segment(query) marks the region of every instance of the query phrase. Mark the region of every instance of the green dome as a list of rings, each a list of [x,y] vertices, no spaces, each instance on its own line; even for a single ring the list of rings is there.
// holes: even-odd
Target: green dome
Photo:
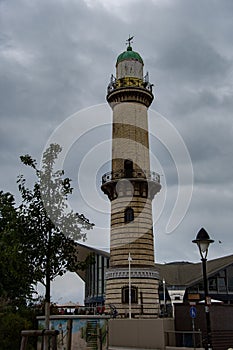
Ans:
[[[143,61],[141,57],[137,52],[133,51],[131,46],[128,46],[127,49],[127,51],[125,51],[118,56],[117,60],[117,64],[122,61],[125,60],[135,60],[141,62],[143,65]]]

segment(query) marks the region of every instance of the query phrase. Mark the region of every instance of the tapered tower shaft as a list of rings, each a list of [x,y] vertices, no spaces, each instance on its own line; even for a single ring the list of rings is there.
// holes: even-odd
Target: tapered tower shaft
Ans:
[[[114,305],[119,314],[127,314],[130,298],[132,303],[132,314],[136,317],[140,316],[155,317],[158,312],[158,276],[154,263],[153,219],[152,215],[152,201],[155,195],[161,188],[159,175],[150,170],[150,165],[148,131],[148,119],[147,110],[153,100],[152,87],[148,80],[148,74],[143,78],[143,61],[140,55],[134,51],[129,44],[127,51],[119,55],[116,64],[116,79],[112,76],[108,89],[107,100],[113,111],[112,138],[112,171],[104,175],[102,179],[102,189],[111,201],[111,225],[110,248],[110,267],[107,273],[106,298],[106,306]],[[128,283],[129,275],[129,254],[131,258],[130,264],[131,268],[131,280],[130,292]]]

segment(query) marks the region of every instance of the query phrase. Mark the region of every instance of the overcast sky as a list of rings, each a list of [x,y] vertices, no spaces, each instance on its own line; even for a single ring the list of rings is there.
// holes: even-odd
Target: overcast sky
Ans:
[[[99,190],[103,173],[109,170],[111,126],[111,110],[105,103],[106,90],[111,73],[115,74],[116,57],[126,48],[125,43],[129,34],[134,35],[133,49],[141,54],[145,63],[144,72],[149,71],[151,81],[154,85],[155,98],[150,110],[155,111],[149,115],[152,157],[156,158],[154,163],[162,175],[162,191],[154,200],[155,240],[156,261],[167,262],[176,260],[199,261],[197,249],[192,242],[200,228],[204,227],[215,241],[209,252],[209,259],[232,254],[233,240],[232,234],[233,200],[233,97],[233,47],[232,43],[233,23],[233,2],[229,0],[87,0],[15,0],[7,1],[1,0],[0,5],[0,65],[1,147],[0,160],[1,168],[0,189],[17,195],[16,177],[22,172],[31,180],[31,171],[20,164],[19,156],[28,153],[39,160],[46,145],[57,130],[61,130],[59,137],[69,145],[64,161],[64,170],[73,180],[75,191],[71,204],[77,211],[82,212],[92,221],[96,223],[96,228],[89,234],[86,243],[107,251],[109,244],[109,215],[110,207],[107,199]],[[57,281],[53,290],[53,300],[64,302],[70,300],[82,302],[83,285],[70,274],[66,278]],[[184,209],[180,224],[169,234],[166,227],[180,189],[185,189],[183,201],[187,203],[191,191],[192,197],[186,215]],[[185,173],[191,166],[173,156],[179,148],[174,141],[176,132],[181,137],[190,155],[194,178],[193,184],[180,181],[177,173]],[[172,124],[173,131],[160,139],[159,115]],[[90,106],[90,110],[76,114],[73,128],[70,116]]]

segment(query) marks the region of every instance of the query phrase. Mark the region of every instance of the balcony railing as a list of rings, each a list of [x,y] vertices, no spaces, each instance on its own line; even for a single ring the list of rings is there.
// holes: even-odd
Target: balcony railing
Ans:
[[[123,77],[119,79],[116,79],[112,74],[111,77],[110,82],[108,86],[107,91],[108,94],[115,90],[119,88],[132,87],[137,87],[142,88],[148,90],[152,93],[152,88],[153,86],[154,85],[149,82],[149,79],[148,72],[143,79],[142,79],[135,77]]]
[[[133,171],[128,170],[120,169],[122,170],[108,172],[103,175],[102,178],[102,184],[104,184],[108,182],[120,179],[125,179],[123,178],[132,179],[145,179],[148,181],[152,181],[160,184],[160,175],[157,173],[153,171],[145,170],[131,170]]]

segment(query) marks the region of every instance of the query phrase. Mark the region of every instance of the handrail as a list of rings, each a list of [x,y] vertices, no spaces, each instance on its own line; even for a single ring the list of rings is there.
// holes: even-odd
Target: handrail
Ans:
[[[116,90],[120,88],[131,87],[137,87],[148,90],[148,91],[152,93],[152,90],[153,84],[150,83],[148,79],[148,75],[147,75],[142,79],[136,77],[130,76],[128,76],[117,79],[112,75],[111,74],[110,82],[107,88],[107,93],[110,94],[111,92]]]
[[[159,183],[160,183],[160,175],[157,173],[153,171],[147,170],[138,170],[126,171],[123,169],[121,169],[117,171],[112,171],[105,173],[102,177],[102,184],[104,184],[110,181],[126,178],[128,179],[131,178],[135,179],[136,178],[142,178],[147,180],[148,181],[153,181]]]

